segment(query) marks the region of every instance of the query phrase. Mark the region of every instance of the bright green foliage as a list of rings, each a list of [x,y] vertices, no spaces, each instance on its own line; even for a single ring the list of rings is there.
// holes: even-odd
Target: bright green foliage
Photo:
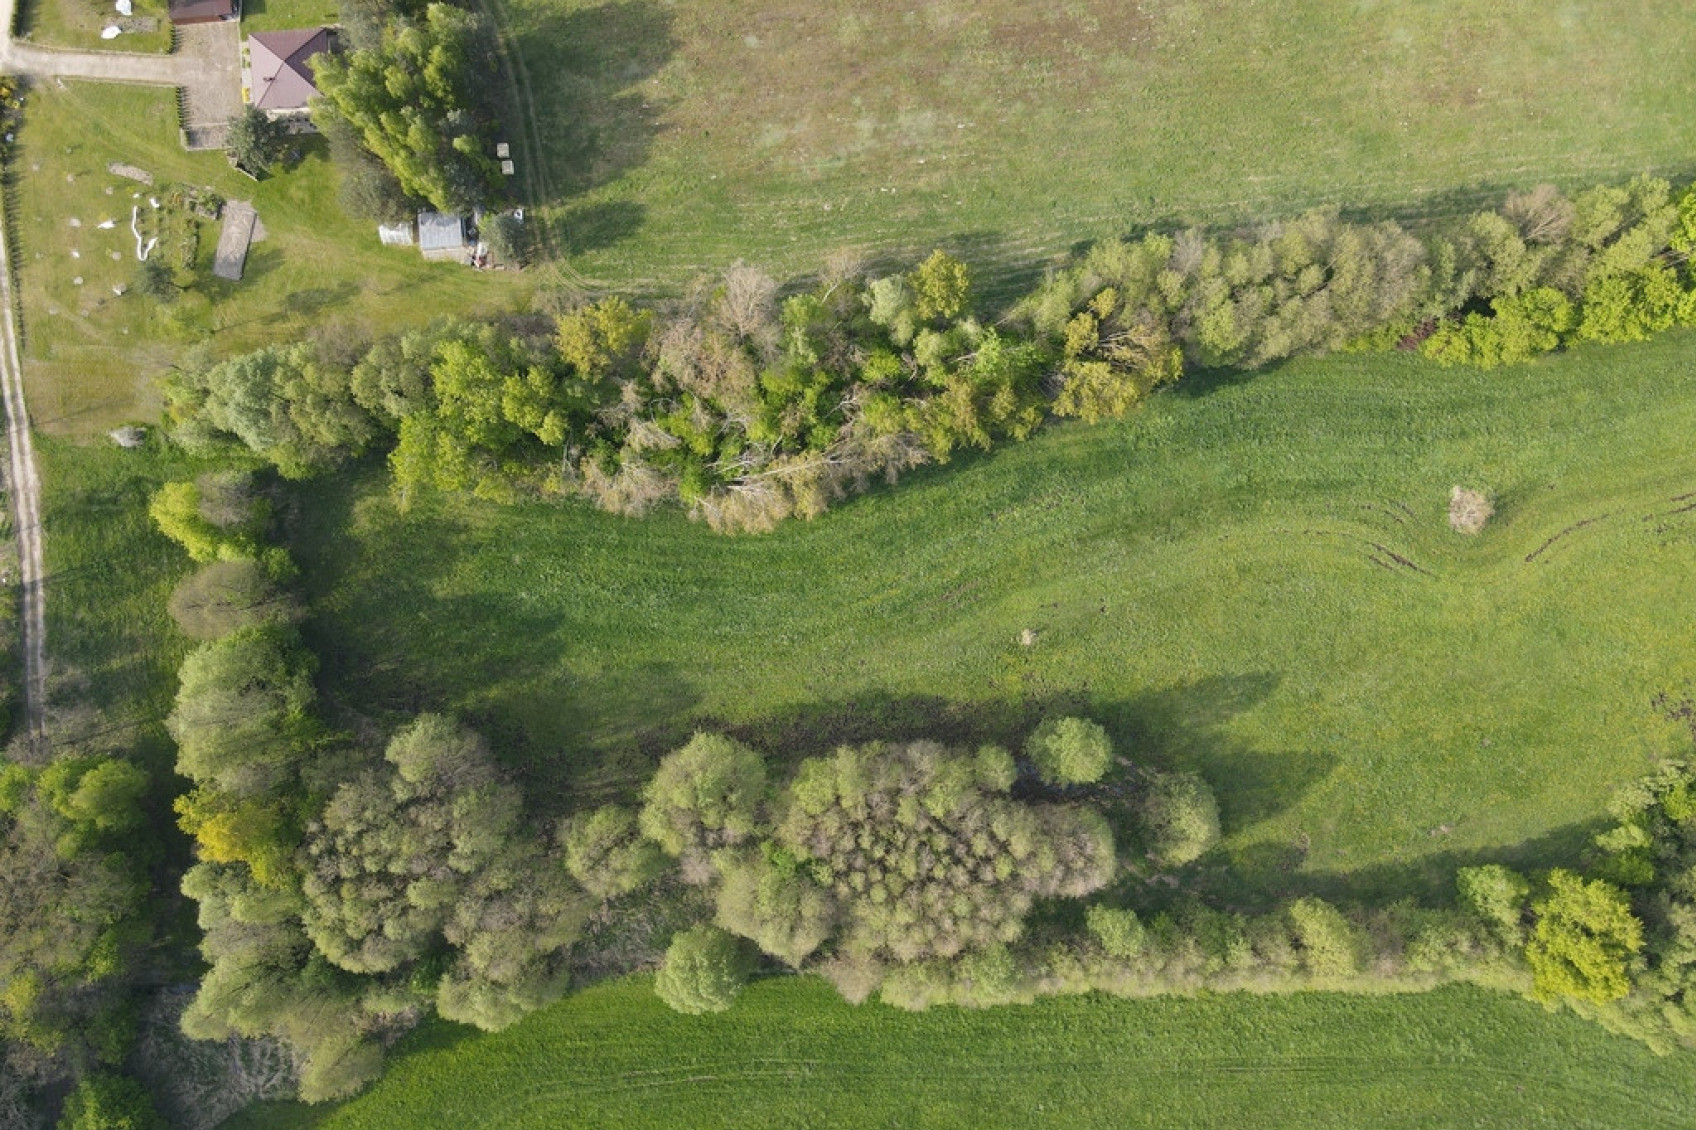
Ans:
[[[494,326],[467,327],[433,344],[423,405],[409,397],[412,410],[400,418],[398,443],[390,456],[396,493],[404,500],[418,489],[465,490],[491,500],[512,500],[522,485],[540,486],[550,467],[532,458],[545,447],[560,447],[577,418],[592,404],[581,396],[578,382],[564,379],[556,363],[535,344],[504,333]]]
[[[1316,978],[1344,977],[1355,973],[1361,968],[1366,951],[1365,940],[1357,927],[1336,908],[1323,900],[1310,897],[1296,900],[1289,908],[1289,915],[1300,950],[1303,965]]]
[[[1099,781],[1111,765],[1113,754],[1112,743],[1104,728],[1089,719],[1073,717],[1049,719],[1041,724],[1027,741],[1026,752],[1036,766],[1040,777],[1049,784],[1091,784]]]
[[[1643,930],[1623,892],[1601,880],[1587,881],[1571,872],[1557,869],[1549,874],[1549,893],[1532,904],[1536,919],[1525,954],[1534,976],[1533,993],[1542,1000],[1566,998],[1602,1003],[1624,997],[1630,989],[1630,961],[1643,947]]]
[[[57,1130],[166,1130],[166,1122],[158,1113],[145,1088],[136,1080],[123,1076],[99,1074],[84,1078],[66,1099]]]
[[[1668,328],[1679,320],[1685,296],[1672,269],[1660,263],[1651,263],[1629,273],[1609,274],[1596,278],[1587,285],[1583,295],[1582,318],[1578,326],[1578,336],[1584,339],[1605,342],[1639,341]]]
[[[1142,953],[1147,942],[1147,931],[1134,911],[1128,908],[1114,908],[1098,904],[1089,906],[1086,916],[1087,929],[1109,956],[1122,959],[1134,959]]]
[[[257,540],[269,515],[268,505],[255,495],[250,474],[231,471],[205,474],[194,480],[165,483],[149,502],[149,514],[162,533],[181,544],[193,560],[203,563],[253,557],[257,550]]]
[[[178,770],[189,777],[236,796],[273,789],[284,781],[312,724],[307,713],[315,697],[306,660],[288,629],[262,625],[241,629],[226,637],[200,646],[184,661],[176,704],[165,724],[178,744]]]
[[[1016,803],[1006,795],[1005,755],[972,757],[926,741],[901,745],[845,747],[829,757],[807,759],[799,765],[781,811],[765,872],[791,884],[802,907],[811,907],[817,925],[807,942],[827,930],[832,905],[841,921],[841,948],[849,954],[878,955],[902,962],[955,954],[1020,937],[1025,913],[1036,898],[1083,896],[1107,883],[1114,869],[1113,840],[1104,820],[1092,810]],[[722,913],[720,924],[752,936],[759,932],[737,916]],[[781,956],[792,961],[800,946]]]
[[[966,310],[969,292],[969,276],[965,264],[940,250],[935,250],[906,278],[913,297],[914,314],[922,322],[935,322],[953,320]]]
[[[316,83],[324,98],[317,114],[338,114],[353,126],[362,144],[392,172],[404,192],[444,211],[464,211],[488,198],[500,172],[493,158],[483,94],[494,65],[491,31],[481,17],[446,4],[431,3],[420,20],[392,20],[380,46],[357,50],[344,58],[326,53],[314,58]]]
[[[146,888],[144,862],[134,832],[142,813],[134,806],[145,783],[129,766],[105,771],[92,758],[52,764],[36,778],[20,767],[9,767],[0,786],[4,802],[0,809],[0,1038],[21,1041],[49,1054],[96,1038],[96,1018],[110,1005],[115,976],[123,971],[125,948],[145,938],[140,916]]]
[[[749,978],[750,964],[743,943],[724,931],[708,926],[697,926],[676,934],[666,952],[664,963],[655,977],[654,988],[660,999],[677,1012],[692,1015],[721,1012],[728,1009]]]
[[[1558,349],[1576,323],[1573,304],[1566,295],[1550,287],[1539,287],[1492,301],[1493,317],[1470,314],[1461,322],[1446,322],[1421,344],[1423,354],[1444,364],[1465,364],[1487,369],[1527,362],[1539,354]]]
[[[1530,884],[1519,874],[1501,865],[1485,865],[1458,870],[1456,878],[1461,905],[1479,918],[1509,947],[1523,946]]]
[[[639,824],[643,833],[674,857],[696,856],[723,847],[737,845],[757,835],[763,829],[762,814],[767,788],[765,763],[758,753],[731,738],[699,732],[682,748],[663,759],[645,789]]]
[[[219,864],[245,863],[259,886],[274,888],[286,886],[294,879],[294,854],[299,842],[299,830],[280,800],[254,796],[236,798],[204,785],[176,798],[173,804],[180,829],[195,839],[200,859]]]
[[[1150,854],[1165,865],[1180,866],[1197,859],[1219,841],[1220,831],[1217,801],[1207,783],[1194,773],[1155,774],[1147,785],[1141,804],[1141,819]]]
[[[566,866],[573,878],[587,891],[598,898],[609,899],[631,892],[656,878],[667,867],[664,853],[655,843],[642,837],[634,810],[615,805],[606,805],[591,812],[576,815],[561,823],[558,834],[559,843],[564,850]]]

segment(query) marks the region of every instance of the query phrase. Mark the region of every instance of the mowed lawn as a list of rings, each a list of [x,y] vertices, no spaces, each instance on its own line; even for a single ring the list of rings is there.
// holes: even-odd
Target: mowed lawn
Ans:
[[[156,419],[161,408],[156,380],[196,349],[200,358],[224,356],[276,342],[294,342],[331,324],[370,334],[424,323],[437,316],[505,310],[522,303],[532,283],[523,276],[424,262],[413,249],[381,247],[371,226],[347,220],[336,202],[337,175],[318,140],[305,141],[299,165],[257,184],[234,171],[220,153],[187,153],[179,145],[174,91],[121,85],[71,82],[38,84],[30,93],[13,163],[18,175],[9,235],[19,271],[26,389],[34,424],[50,433],[86,438],[126,421]],[[197,187],[253,203],[268,234],[251,248],[243,281],[231,283],[210,276],[219,224],[188,221],[199,232],[193,287],[164,305],[136,291],[136,240],[130,229],[133,207],[147,215],[173,184]],[[154,176],[152,189],[107,171],[112,161],[134,165]]]
[[[1140,1127],[1261,1130],[1448,1128],[1668,1128],[1686,1126],[1696,1095],[1696,1061],[1687,1052],[1663,1059],[1571,1016],[1496,994],[1457,988],[1411,997],[1355,997],[1330,994],[1127,1002],[1082,997],[976,1012],[942,1007],[915,1016],[875,1005],[852,1008],[811,977],[758,983],[725,1015],[693,1019],[669,1012],[654,996],[645,977],[588,989],[499,1035],[481,1036],[451,1025],[435,1024],[409,1039],[373,1091],[333,1110],[280,1106],[254,1108],[230,1124],[233,1130],[405,1130],[473,1126],[488,1130],[575,1127],[615,1130],[901,1127],[917,1130],[1007,1130]]]
[[[1664,757],[1690,755],[1690,725],[1675,716],[1696,691],[1685,591],[1696,566],[1695,335],[1677,332],[1648,345],[1586,349],[1496,373],[1443,369],[1401,354],[1297,362],[1254,377],[1193,378],[1120,424],[1052,427],[1030,442],[932,470],[765,537],[724,538],[674,512],[625,520],[573,503],[506,508],[441,498],[397,514],[379,470],[303,488],[295,542],[316,611],[310,630],[330,700],[391,725],[414,710],[455,710],[492,735],[548,809],[633,795],[654,761],[696,727],[729,727],[783,760],[826,751],[837,741],[913,735],[1017,742],[1043,713],[1078,710],[1101,718],[1133,761],[1202,771],[1221,795],[1228,843],[1201,865],[1197,880],[1259,896],[1316,888],[1348,899],[1449,891],[1457,861],[1503,858],[1533,865],[1572,859],[1614,788]],[[1494,493],[1499,514],[1476,539],[1449,530],[1446,500],[1457,483]]]
[[[593,284],[665,289],[741,258],[788,276],[815,270],[828,252],[847,247],[874,256],[954,246],[1008,292],[1030,268],[1082,241],[1153,225],[1234,223],[1333,203],[1371,215],[1444,213],[1498,201],[1505,190],[1550,181],[1567,187],[1694,166],[1685,124],[1696,111],[1696,43],[1683,0],[1468,3],[1464,0],[1287,0],[1082,0],[1035,6],[1015,0],[864,0],[840,6],[797,0],[492,0],[524,63],[519,102],[534,125],[511,128],[531,196],[556,205],[571,269]]]

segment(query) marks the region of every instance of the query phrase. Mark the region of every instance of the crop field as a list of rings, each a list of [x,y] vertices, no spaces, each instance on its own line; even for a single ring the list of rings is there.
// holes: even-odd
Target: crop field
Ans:
[[[1688,1054],[1662,1059],[1568,1015],[1548,1015],[1532,1004],[1476,990],[1450,989],[1410,998],[1308,995],[1121,1002],[1100,998],[1059,999],[1024,1008],[972,1012],[944,1007],[914,1016],[878,1006],[849,1007],[813,978],[757,983],[722,1017],[689,1018],[668,1011],[640,978],[591,988],[499,1035],[478,1037],[448,1025],[433,1025],[411,1038],[372,1092],[329,1112],[296,1106],[258,1107],[230,1124],[232,1130],[371,1130],[470,1125],[496,1130],[573,1126],[618,1130],[796,1127],[1033,1128],[1384,1128],[1649,1128],[1685,1126],[1696,1092],[1696,1065]]]
[[[414,250],[380,247],[372,229],[346,219],[335,201],[335,175],[319,142],[307,141],[299,166],[257,184],[235,172],[219,153],[187,153],[178,144],[175,98],[171,90],[72,82],[39,84],[30,94],[14,160],[19,175],[10,231],[21,280],[25,374],[33,423],[49,433],[85,438],[128,420],[156,418],[160,405],[154,381],[196,346],[221,356],[274,342],[292,342],[333,322],[371,333],[425,322],[442,314],[500,310],[520,302],[529,282],[519,277],[424,262]],[[251,199],[268,234],[251,248],[243,281],[231,283],[210,277],[219,226],[170,206],[168,189],[178,186],[208,189],[225,199]],[[131,208],[161,236],[159,255],[185,254],[194,267],[195,284],[172,303],[161,304],[134,289],[137,260]],[[106,171],[111,161],[137,166],[155,177],[151,188]]]
[[[1686,123],[1696,111],[1696,47],[1682,0],[1466,3],[1461,0],[1388,0],[1342,5],[1326,0],[1142,0],[1082,0],[1039,6],[1004,0],[719,3],[714,0],[491,0],[519,51],[515,140],[530,198],[554,204],[568,273],[592,285],[665,289],[741,258],[786,275],[815,271],[827,253],[849,247],[874,256],[951,246],[1004,287],[1075,242],[1154,225],[1238,223],[1331,203],[1369,215],[1450,213],[1545,180],[1572,187],[1644,172],[1692,170]]]
[[[1458,861],[1565,859],[1582,844],[1612,789],[1663,757],[1689,754],[1690,727],[1675,716],[1696,687],[1696,663],[1675,595],[1696,564],[1696,469],[1688,455],[1696,398],[1688,373],[1696,336],[1675,333],[1649,345],[1587,349],[1497,373],[1445,370],[1401,354],[1302,361],[1251,378],[1198,378],[1121,424],[1054,428],[1027,443],[937,469],[766,537],[724,538],[676,513],[631,521],[568,505],[496,506],[436,499],[399,515],[376,472],[310,487],[295,542],[317,610],[311,636],[331,699],[391,719],[419,709],[454,709],[485,730],[557,806],[626,795],[693,726],[728,726],[779,758],[809,756],[845,739],[910,736],[1017,741],[1040,714],[1062,706],[1099,717],[1131,760],[1201,770],[1220,793],[1228,840],[1197,877],[1248,895],[1312,888],[1349,897],[1447,890]],[[1493,492],[1499,514],[1476,539],[1449,530],[1445,507],[1455,484]]]

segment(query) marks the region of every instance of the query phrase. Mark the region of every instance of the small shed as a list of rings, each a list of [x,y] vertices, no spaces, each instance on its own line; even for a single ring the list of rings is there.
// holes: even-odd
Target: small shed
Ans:
[[[237,20],[240,14],[239,0],[170,0],[169,7],[170,21],[175,25],[201,24]]]
[[[378,224],[377,231],[380,242],[386,246],[410,247],[414,244],[413,225],[412,221],[404,221],[396,224]]]
[[[422,255],[426,260],[469,263],[470,255],[464,216],[456,213],[420,212],[417,218],[418,244]]]

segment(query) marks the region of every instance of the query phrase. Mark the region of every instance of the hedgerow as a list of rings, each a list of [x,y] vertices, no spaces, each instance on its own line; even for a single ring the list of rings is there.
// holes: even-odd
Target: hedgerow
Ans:
[[[814,517],[844,495],[963,450],[1027,437],[1049,417],[1112,418],[1197,368],[1259,368],[1292,356],[1348,349],[1414,349],[1442,364],[1493,367],[1522,363],[1575,341],[1628,342],[1696,319],[1696,288],[1687,258],[1696,241],[1696,195],[1642,176],[1625,185],[1594,187],[1570,199],[1548,187],[1509,196],[1502,207],[1413,234],[1396,223],[1352,224],[1330,209],[1233,233],[1179,232],[1097,244],[991,322],[971,307],[967,267],[938,251],[907,273],[875,274],[839,258],[810,283],[787,287],[742,263],[679,300],[642,309],[617,296],[543,317],[447,322],[354,349],[338,334],[175,374],[165,383],[174,436],[190,448],[243,444],[292,477],[310,476],[374,447],[388,449],[395,495],[404,504],[423,490],[466,491],[490,500],[575,495],[632,516],[673,501],[722,531],[766,530],[788,516]]]

